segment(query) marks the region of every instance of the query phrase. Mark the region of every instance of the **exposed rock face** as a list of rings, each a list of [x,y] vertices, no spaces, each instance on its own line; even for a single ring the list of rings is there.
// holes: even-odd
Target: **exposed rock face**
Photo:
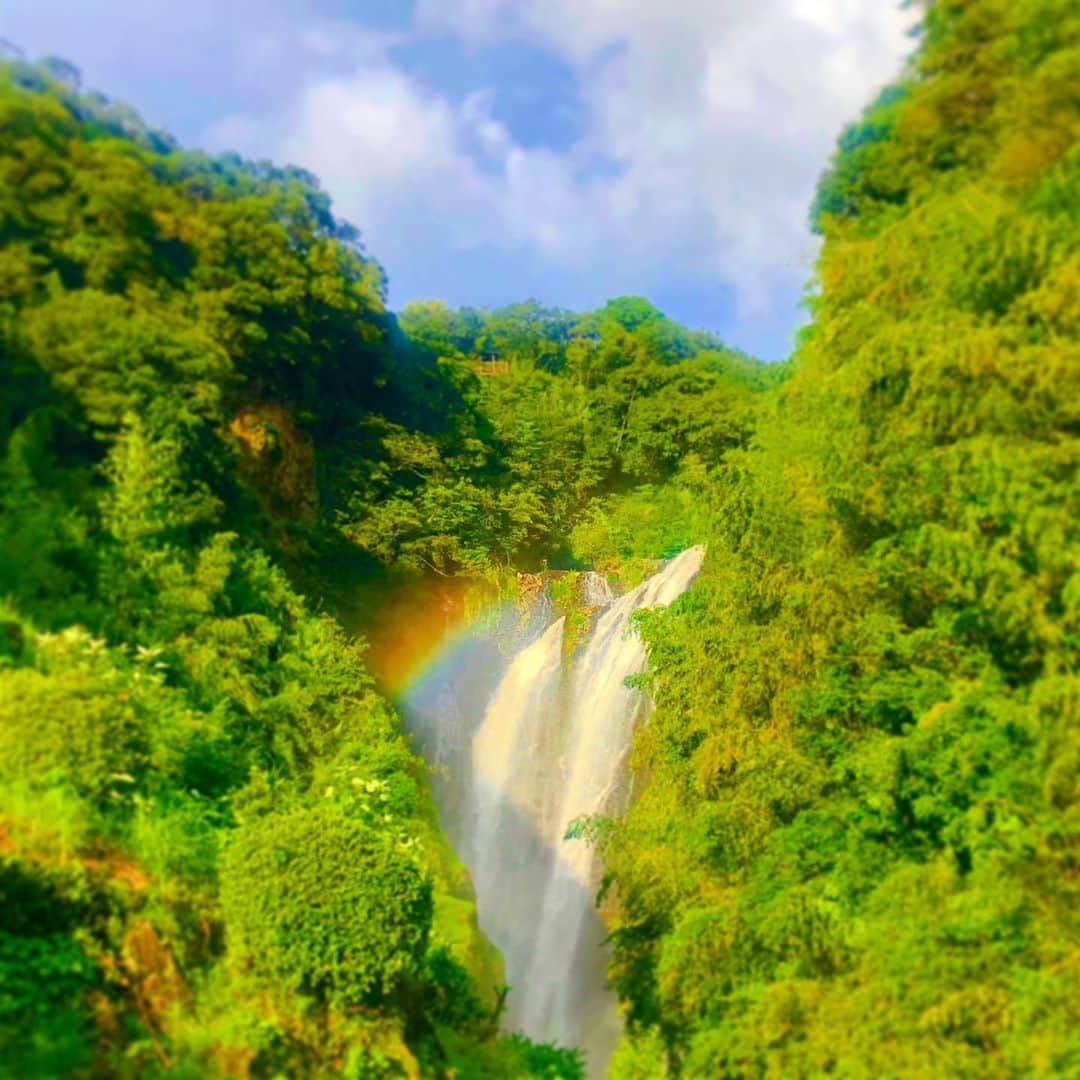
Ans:
[[[287,410],[277,404],[256,404],[244,407],[235,416],[229,426],[239,445],[242,475],[255,491],[265,512],[272,518],[294,521],[312,521],[318,511],[318,494],[315,481],[315,455],[310,439],[300,430]]]

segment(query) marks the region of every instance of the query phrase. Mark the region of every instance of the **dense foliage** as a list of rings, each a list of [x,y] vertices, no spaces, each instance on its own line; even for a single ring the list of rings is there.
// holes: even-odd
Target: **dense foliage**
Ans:
[[[571,558],[566,537],[599,494],[670,477],[689,455],[716,454],[745,440],[751,425],[753,392],[776,376],[706,334],[687,332],[640,298],[621,298],[584,317],[527,303],[492,312],[452,311],[435,302],[406,306],[399,320],[427,378],[419,387],[432,403],[432,421],[421,431],[378,418],[379,452],[354,464],[339,527],[350,540],[387,562],[445,574],[565,563]],[[441,375],[442,395],[429,395]]]
[[[467,878],[438,835],[422,769],[365,669],[363,647],[297,591],[282,568],[336,550],[331,511],[341,453],[360,461],[372,415],[407,417],[409,404],[391,386],[393,321],[383,309],[381,272],[329,213],[325,196],[302,173],[185,153],[104,99],[79,93],[70,66],[9,62],[0,73],[0,963],[0,1072],[5,1076],[407,1076],[576,1075],[574,1053],[496,1036],[501,977],[498,961],[478,932]]]
[[[940,0],[929,5],[913,69],[843,136],[815,208],[824,239],[812,315],[777,405],[763,412],[752,445],[715,460],[700,489],[711,552],[702,579],[674,611],[645,621],[656,711],[634,746],[635,765],[649,780],[625,823],[603,835],[618,910],[613,973],[631,1025],[613,1069],[620,1076],[1069,1076],[1080,1073],[1080,751],[1078,465],[1080,458],[1080,9],[1065,0]]]

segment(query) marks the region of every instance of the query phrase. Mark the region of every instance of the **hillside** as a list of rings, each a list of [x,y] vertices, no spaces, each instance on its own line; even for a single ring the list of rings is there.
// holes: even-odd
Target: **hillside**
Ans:
[[[932,3],[914,68],[846,131],[818,193],[817,222],[824,236],[808,328],[776,408],[763,414],[750,448],[729,454],[707,481],[709,557],[704,574],[678,611],[647,622],[656,712],[634,747],[635,766],[650,781],[604,852],[620,910],[614,975],[632,1021],[614,1076],[1071,1076],[1079,1070],[1078,721],[1080,302],[1080,14],[1072,3]]]

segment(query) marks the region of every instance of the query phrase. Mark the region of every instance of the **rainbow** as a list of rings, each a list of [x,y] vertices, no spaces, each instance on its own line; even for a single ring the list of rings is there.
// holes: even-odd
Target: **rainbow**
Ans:
[[[476,583],[457,579],[434,581],[424,579],[395,586],[380,597],[369,617],[375,632],[368,636],[367,663],[381,691],[393,701],[400,702],[440,664],[452,657],[474,631],[478,595]],[[492,610],[501,603],[493,590],[490,597],[483,602]]]

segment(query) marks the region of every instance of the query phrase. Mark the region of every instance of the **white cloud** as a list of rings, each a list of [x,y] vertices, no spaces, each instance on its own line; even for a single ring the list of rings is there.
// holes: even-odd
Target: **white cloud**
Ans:
[[[430,91],[390,63],[384,39],[340,36],[331,28],[309,28],[305,42],[311,52],[354,55],[352,67],[311,81],[289,116],[259,127],[234,117],[217,126],[212,141],[299,162],[322,176],[343,214],[357,222],[392,273],[396,260],[420,257],[418,243],[501,246],[559,268],[588,268],[595,279],[648,292],[673,276],[733,285],[746,319],[769,312],[774,293],[788,296],[808,275],[814,251],[805,220],[815,183],[841,127],[896,73],[910,44],[904,33],[912,18],[887,0],[463,0],[419,0],[412,34],[451,33],[471,43],[511,48],[522,39],[552,49],[576,70],[589,121],[579,143],[564,152],[520,146],[492,114],[492,88],[479,86],[458,105]],[[597,160],[618,162],[619,174],[588,177]]]

